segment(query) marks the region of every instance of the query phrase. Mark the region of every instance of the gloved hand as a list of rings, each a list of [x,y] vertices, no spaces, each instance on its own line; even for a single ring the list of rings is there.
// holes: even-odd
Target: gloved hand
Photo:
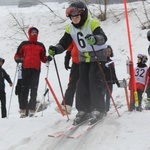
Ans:
[[[118,80],[116,83],[119,88],[120,86],[120,84]]]
[[[66,70],[71,69],[71,67],[69,65],[70,60],[71,56],[71,52],[69,51],[67,51],[66,54],[64,64]]]
[[[57,52],[57,47],[55,46],[50,46],[48,52],[50,57],[51,55],[53,57]]]
[[[17,58],[15,59],[16,63],[22,63],[23,62],[23,58]]]
[[[96,43],[96,39],[94,35],[92,34],[87,34],[85,38],[87,43],[91,46],[95,44]]]
[[[52,60],[52,57],[51,56],[47,56],[47,60],[48,62]]]

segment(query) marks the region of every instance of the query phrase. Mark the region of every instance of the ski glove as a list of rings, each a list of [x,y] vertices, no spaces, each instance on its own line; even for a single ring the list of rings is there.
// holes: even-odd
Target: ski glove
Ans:
[[[118,80],[116,83],[119,88],[120,86],[120,84]]]
[[[16,63],[22,63],[23,62],[23,58],[17,58],[15,59]]]
[[[57,52],[57,47],[55,46],[50,46],[48,52],[50,57],[51,55],[53,57]]]
[[[66,54],[64,64],[66,70],[71,69],[71,67],[69,65],[70,60],[71,56],[71,51],[67,51]]]
[[[52,59],[52,57],[51,56],[47,56],[47,60],[49,63]]]
[[[94,35],[92,34],[87,34],[85,38],[87,43],[91,46],[95,44],[96,43],[96,39]]]

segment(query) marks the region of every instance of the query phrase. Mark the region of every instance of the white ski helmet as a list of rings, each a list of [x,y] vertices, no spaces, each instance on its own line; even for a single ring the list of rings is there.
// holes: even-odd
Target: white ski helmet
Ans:
[[[141,63],[144,64],[147,62],[148,58],[146,55],[142,54],[138,54],[137,57],[138,59],[139,57],[141,59]]]

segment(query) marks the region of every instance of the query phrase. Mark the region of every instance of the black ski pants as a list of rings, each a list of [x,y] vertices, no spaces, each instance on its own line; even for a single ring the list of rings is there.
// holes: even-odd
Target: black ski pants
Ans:
[[[65,101],[66,105],[72,106],[73,104],[74,97],[76,90],[76,84],[78,80],[79,76],[79,65],[76,63],[72,63],[71,69],[70,72],[69,79],[68,88],[66,89],[65,96]],[[64,105],[63,101],[62,104],[63,105]]]
[[[105,110],[104,93],[105,85],[103,79],[102,73],[101,73],[99,68],[97,62],[92,62],[88,63],[82,62],[79,65],[79,79],[77,83],[76,96],[76,107],[78,111],[81,111],[90,112],[94,109],[99,110],[97,111],[104,112]]]
[[[1,105],[1,114],[2,118],[3,118],[7,117],[6,104],[6,95],[4,91],[0,91],[0,95]]]
[[[31,110],[35,110],[36,104],[36,100],[38,87],[39,81],[40,71],[35,69],[23,69],[22,71],[23,83],[21,95],[21,98],[20,109],[26,109],[28,105],[28,109]],[[30,90],[30,98],[28,103],[28,98],[29,92]]]
[[[18,99],[19,107],[20,109],[21,101],[21,95],[22,87],[23,83],[22,85],[23,81],[22,79],[18,79],[17,84],[15,90],[15,94],[18,95]]]

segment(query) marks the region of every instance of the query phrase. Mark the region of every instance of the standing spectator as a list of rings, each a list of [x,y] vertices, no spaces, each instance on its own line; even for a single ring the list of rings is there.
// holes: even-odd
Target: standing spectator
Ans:
[[[113,84],[117,84],[118,87],[120,87],[120,85],[116,75],[115,67],[114,63],[111,59],[111,57],[112,57],[114,56],[113,51],[110,45],[108,45],[107,48],[107,61],[105,65],[106,66],[105,69],[104,74],[105,72],[105,77],[107,82],[108,88],[109,86],[110,93],[109,93],[107,88],[106,87],[105,94],[105,100],[106,108],[106,112],[108,112],[110,108],[110,94],[112,94],[113,90]]]
[[[78,1],[70,4],[70,5],[66,10],[66,16],[70,18],[71,22],[66,28],[65,34],[64,35],[56,46],[50,46],[49,49],[49,54],[50,56],[54,56],[55,54],[59,54],[66,50],[71,43],[73,41],[74,41],[79,51],[79,79],[77,83],[76,96],[76,107],[78,111],[73,123],[74,125],[78,124],[84,120],[90,115],[90,119],[88,123],[97,121],[97,120],[102,118],[105,113],[104,91],[103,90],[104,85],[103,76],[101,72],[97,63],[98,60],[102,68],[104,68],[104,62],[102,61],[106,61],[107,57],[107,49],[106,51],[107,45],[104,43],[108,40],[105,34],[100,26],[99,21],[94,19],[90,18],[90,15],[88,15],[88,11],[87,7],[83,2],[79,1]],[[94,52],[93,50],[94,47]]]
[[[74,42],[72,42],[68,48],[66,52],[65,59],[64,63],[65,67],[66,70],[71,69],[70,71],[69,80],[68,86],[65,92],[65,96],[64,98],[66,106],[66,107],[65,109],[64,102],[62,102],[62,108],[65,113],[70,114],[71,114],[72,107],[75,93],[76,91],[76,84],[78,80],[79,76],[79,65],[78,50]],[[70,60],[72,57],[72,64],[70,68],[69,64]],[[55,110],[58,112],[60,112],[60,111],[57,106]]]
[[[2,58],[0,58],[0,93],[1,107],[1,112],[2,118],[8,117],[7,116],[6,104],[6,100],[5,85],[5,81],[3,80],[7,80],[8,84],[9,82],[10,87],[12,87],[12,82],[9,76],[6,72],[2,67],[3,63],[4,65],[5,60]]]
[[[23,86],[22,85],[21,99],[20,108],[21,116],[19,117],[23,118],[27,116],[25,115],[27,106],[28,105],[29,113],[29,117],[31,117],[34,115],[36,104],[37,91],[38,87],[40,74],[41,66],[41,62],[46,63],[46,61],[50,61],[53,59],[49,56],[46,56],[46,51],[44,46],[43,43],[37,41],[39,31],[37,28],[33,27],[30,27],[28,31],[29,39],[28,41],[24,41],[20,44],[14,57],[15,61],[18,63],[22,63],[22,70]],[[30,97],[29,104],[28,102],[29,88],[30,90]]]

